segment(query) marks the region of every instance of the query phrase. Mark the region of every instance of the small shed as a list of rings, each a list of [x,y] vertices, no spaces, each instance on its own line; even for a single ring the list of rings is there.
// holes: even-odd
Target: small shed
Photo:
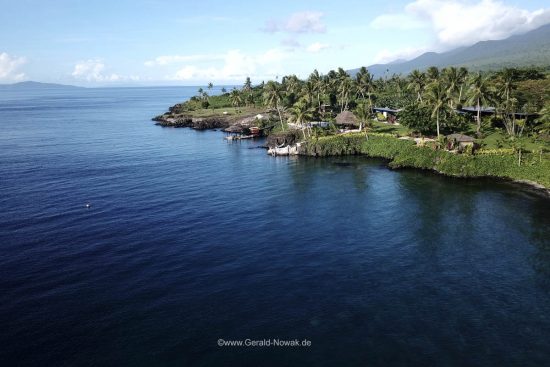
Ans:
[[[450,150],[457,149],[461,150],[468,146],[472,146],[473,147],[475,142],[475,138],[472,137],[467,135],[462,134],[458,134],[454,133],[456,134],[451,134],[446,136],[447,140],[447,149]]]
[[[350,111],[347,110],[342,112],[336,116],[336,123],[337,125],[358,126],[359,124],[357,117]]]

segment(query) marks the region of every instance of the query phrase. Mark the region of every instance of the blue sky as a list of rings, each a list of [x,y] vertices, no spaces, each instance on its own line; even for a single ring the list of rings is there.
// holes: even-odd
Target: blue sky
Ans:
[[[488,39],[500,39],[536,28],[550,22],[550,7],[547,1],[450,0],[372,1],[243,1],[235,2],[214,0],[192,1],[115,0],[105,1],[63,0],[41,1],[22,0],[14,1],[2,0],[0,16],[0,83],[28,80],[64,83],[87,86],[112,85],[197,85],[212,82],[219,84],[240,84],[247,75],[255,82],[291,73],[305,77],[315,68],[324,73],[338,67],[351,68],[416,56],[425,51],[442,51]]]

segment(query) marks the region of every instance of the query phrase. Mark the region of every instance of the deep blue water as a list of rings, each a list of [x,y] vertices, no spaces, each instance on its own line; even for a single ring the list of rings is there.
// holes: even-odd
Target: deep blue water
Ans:
[[[0,366],[548,366],[550,362],[550,200],[519,186],[499,181],[452,179],[414,170],[391,171],[381,161],[358,157],[326,159],[269,157],[256,141],[226,143],[221,132],[158,128],[149,119],[194,93],[196,88],[139,88],[131,89],[84,89],[65,91],[0,91]],[[311,340],[311,347],[217,347],[217,340],[274,339]]]

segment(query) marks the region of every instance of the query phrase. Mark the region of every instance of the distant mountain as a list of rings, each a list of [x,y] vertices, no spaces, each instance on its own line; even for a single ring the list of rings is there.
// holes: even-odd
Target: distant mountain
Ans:
[[[21,89],[57,89],[78,88],[83,88],[80,87],[69,85],[50,83],[44,83],[32,81],[26,81],[24,82],[20,82],[12,84],[0,84],[0,88]]]
[[[443,67],[448,66],[465,66],[473,70],[487,70],[505,67],[530,66],[550,66],[550,23],[539,28],[524,34],[512,36],[504,40],[486,41],[479,42],[469,47],[461,47],[444,53],[427,52],[411,60],[403,62],[399,60],[386,64],[376,64],[366,68],[376,77],[390,76],[394,74],[407,74],[415,69],[423,70],[431,66]],[[359,69],[354,69],[348,71],[353,77]]]

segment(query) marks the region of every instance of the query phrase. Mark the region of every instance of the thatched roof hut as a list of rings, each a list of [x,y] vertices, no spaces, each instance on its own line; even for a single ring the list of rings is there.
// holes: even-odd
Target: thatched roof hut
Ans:
[[[348,110],[342,112],[336,116],[336,124],[339,125],[359,125],[359,123],[357,117],[350,111],[346,111]]]

